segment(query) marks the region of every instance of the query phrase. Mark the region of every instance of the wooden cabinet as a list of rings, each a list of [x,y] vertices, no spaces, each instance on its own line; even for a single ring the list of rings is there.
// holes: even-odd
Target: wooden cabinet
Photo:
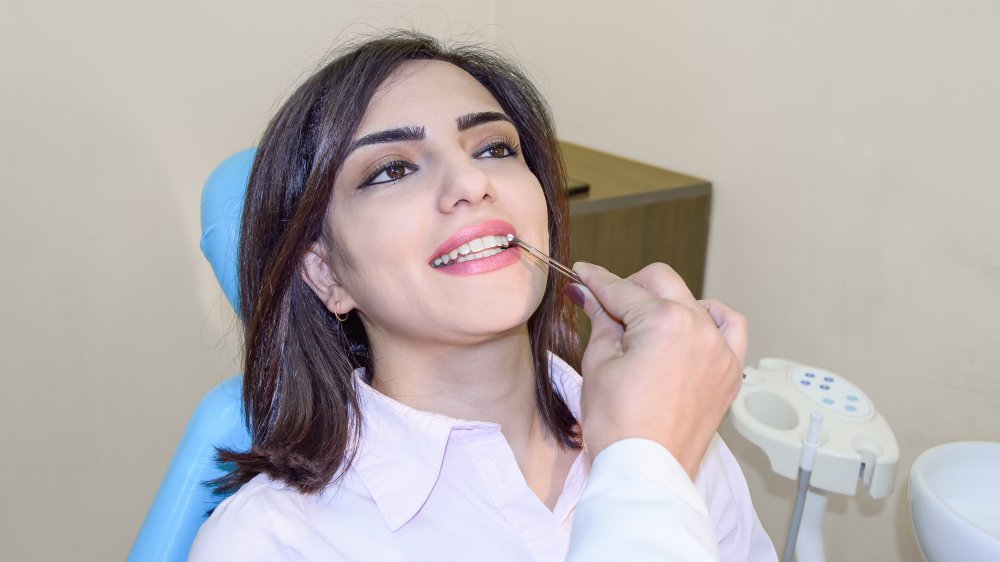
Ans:
[[[581,260],[599,264],[622,276],[630,275],[649,263],[660,261],[671,265],[684,279],[696,297],[700,297],[704,282],[712,185],[707,181],[569,143],[561,142],[568,177],[590,184],[589,193],[570,196],[571,246],[574,261]]]

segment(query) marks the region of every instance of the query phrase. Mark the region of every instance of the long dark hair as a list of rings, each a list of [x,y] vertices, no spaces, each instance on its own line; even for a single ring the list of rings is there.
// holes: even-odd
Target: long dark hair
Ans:
[[[410,60],[441,60],[465,70],[489,90],[515,124],[526,164],[540,182],[548,205],[550,249],[554,257],[565,262],[569,257],[568,215],[562,159],[547,104],[525,76],[502,57],[480,47],[462,46],[450,48],[429,37],[413,32],[396,32],[348,46],[297,88],[270,123],[261,140],[249,180],[242,225],[239,261],[240,300],[245,340],[243,399],[252,445],[249,451],[220,450],[219,460],[235,464],[236,469],[218,482],[220,492],[231,492],[261,472],[304,493],[316,493],[343,474],[351,462],[360,430],[360,410],[352,372],[363,367],[371,378],[374,365],[363,326],[355,312],[341,325],[299,276],[302,258],[314,242],[327,235],[324,227],[335,178],[374,92],[399,65]],[[577,367],[580,355],[573,309],[561,291],[563,280],[551,274],[541,304],[528,323],[536,381],[536,403],[548,429],[564,447],[579,448],[581,439],[573,416],[549,381],[548,350]]]

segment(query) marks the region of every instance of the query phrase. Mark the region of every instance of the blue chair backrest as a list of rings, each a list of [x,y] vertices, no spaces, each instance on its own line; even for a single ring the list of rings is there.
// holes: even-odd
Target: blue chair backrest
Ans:
[[[256,152],[254,147],[239,152],[227,158],[211,173],[203,189],[201,207],[202,236],[200,246],[203,253],[211,265],[218,281],[234,310],[239,312],[237,266],[240,227],[248,179]]]
[[[246,451],[250,443],[242,412],[242,376],[234,376],[221,383],[204,396],[191,418],[129,555],[128,562],[182,562],[186,560],[196,533],[210,511],[221,501],[205,483],[225,474],[229,470],[215,461],[216,447],[223,447]],[[228,158],[219,165],[206,182],[202,198],[202,234],[201,247],[230,303],[238,312],[237,255],[240,223],[247,182],[256,149],[247,149]]]

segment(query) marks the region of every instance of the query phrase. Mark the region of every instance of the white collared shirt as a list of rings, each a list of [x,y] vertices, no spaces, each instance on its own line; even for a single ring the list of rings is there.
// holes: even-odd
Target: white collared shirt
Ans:
[[[317,495],[304,495],[264,475],[259,475],[220,505],[198,533],[189,561],[254,560],[400,561],[409,560],[566,561],[574,515],[589,477],[590,465],[584,452],[573,463],[554,509],[550,511],[530,489],[498,424],[461,420],[408,407],[375,391],[357,376],[363,423],[361,442],[353,464],[343,478]],[[715,551],[703,521],[706,508],[722,560],[776,560],[775,549],[757,519],[741,469],[725,444],[717,437],[708,451],[694,483],[701,499],[688,492],[691,481],[664,449],[650,442],[612,445],[595,462],[594,483],[587,487],[589,493],[614,480],[617,474],[599,475],[600,464],[629,463],[628,456],[651,450],[662,457],[651,466],[666,466],[663,479],[634,483],[633,498],[649,497],[651,508],[655,497],[682,498],[667,521],[690,521],[694,547],[699,559],[712,559]],[[571,368],[553,355],[550,368],[552,383],[578,418],[582,378]],[[602,509],[589,507],[574,533],[586,526],[591,537],[601,527]],[[597,554],[589,541],[574,539],[573,561]],[[687,544],[679,534],[673,542],[669,536],[679,531],[667,527],[662,534],[663,548]],[[611,539],[598,538],[606,547],[616,548]],[[641,531],[633,525],[617,534]],[[655,535],[655,527],[640,532]]]

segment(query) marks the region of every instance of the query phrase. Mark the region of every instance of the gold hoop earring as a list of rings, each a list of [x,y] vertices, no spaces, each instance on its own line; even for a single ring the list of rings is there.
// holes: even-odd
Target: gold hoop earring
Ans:
[[[342,316],[337,311],[338,308],[341,301],[339,299],[334,302],[334,308],[333,312],[336,319],[341,323],[345,322],[349,317],[349,313],[347,313]]]

